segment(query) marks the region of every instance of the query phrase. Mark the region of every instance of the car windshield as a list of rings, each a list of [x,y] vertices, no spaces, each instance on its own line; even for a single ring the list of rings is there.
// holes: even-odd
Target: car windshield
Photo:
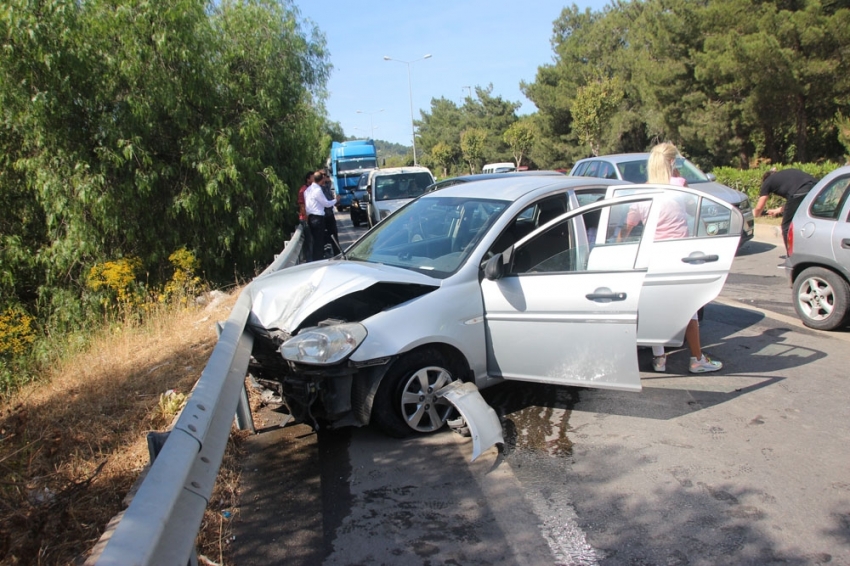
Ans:
[[[454,197],[429,196],[414,201],[388,217],[345,252],[346,259],[384,264],[419,271],[437,278],[445,278],[455,272],[463,264],[482,237],[509,205],[508,201]]]
[[[368,158],[358,158],[343,160],[339,160],[337,163],[337,170],[339,173],[356,171],[366,169],[373,169],[377,168],[377,160],[373,156]]]
[[[377,176],[374,181],[375,185],[375,197],[377,201],[415,198],[423,194],[425,190],[433,181],[429,173],[425,172],[419,172],[415,173],[403,173],[388,175]]]
[[[642,184],[647,182],[647,161],[643,159],[634,161],[622,162],[617,164],[621,177],[625,180],[633,183]],[[680,156],[675,159],[674,168],[678,171],[680,176],[686,179],[688,185],[708,182],[711,180],[696,165]]]
[[[674,160],[674,168],[678,171],[680,176],[685,178],[688,184],[689,185],[710,182],[707,176],[694,164],[688,160],[680,156]]]

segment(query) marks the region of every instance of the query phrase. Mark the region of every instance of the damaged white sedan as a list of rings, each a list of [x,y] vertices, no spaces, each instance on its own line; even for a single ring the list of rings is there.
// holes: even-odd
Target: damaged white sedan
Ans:
[[[543,176],[499,179],[458,185],[424,195],[390,216],[336,258],[289,268],[254,280],[250,287],[253,303],[249,326],[255,337],[253,354],[260,379],[275,382],[293,416],[316,427],[375,424],[393,437],[437,431],[459,410],[474,438],[474,456],[502,438],[499,420],[477,391],[507,379],[634,391],[640,390],[636,345],[682,345],[685,327],[695,311],[718,296],[734,259],[743,220],[737,208],[691,189],[642,186],[614,187],[615,180]],[[664,222],[663,203],[678,200],[689,224],[687,237],[655,241],[656,228]],[[706,229],[702,216],[728,219],[726,230]],[[641,210],[641,225],[624,237],[626,222]]]

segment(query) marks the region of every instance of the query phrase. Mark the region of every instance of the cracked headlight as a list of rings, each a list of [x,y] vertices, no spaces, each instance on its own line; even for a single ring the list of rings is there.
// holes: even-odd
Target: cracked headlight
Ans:
[[[350,356],[367,336],[367,329],[361,324],[355,323],[342,324],[316,327],[304,330],[281,345],[280,352],[284,359],[294,362],[313,365],[330,365],[338,363]]]

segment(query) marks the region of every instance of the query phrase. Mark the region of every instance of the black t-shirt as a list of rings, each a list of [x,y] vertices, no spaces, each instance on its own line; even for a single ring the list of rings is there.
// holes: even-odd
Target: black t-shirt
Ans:
[[[774,194],[787,199],[793,196],[806,194],[816,182],[816,179],[810,175],[798,169],[785,169],[772,174],[762,183],[759,196],[765,196]]]

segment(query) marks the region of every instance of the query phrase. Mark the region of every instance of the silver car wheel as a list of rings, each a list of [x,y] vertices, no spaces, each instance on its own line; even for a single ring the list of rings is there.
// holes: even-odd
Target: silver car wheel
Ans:
[[[808,318],[817,321],[823,320],[831,316],[834,309],[835,294],[834,291],[827,281],[816,277],[810,277],[803,282],[798,298],[799,305]]]
[[[404,384],[401,393],[400,403],[401,415],[409,427],[415,431],[425,433],[436,431],[443,427],[448,417],[451,406],[447,401],[436,397],[435,392],[453,381],[450,372],[444,368],[437,366],[429,366],[420,369],[412,373]]]
[[[810,327],[822,330],[832,330],[843,325],[848,316],[848,304],[850,304],[850,286],[847,281],[831,270],[820,267],[810,267],[802,272],[796,279],[794,283],[794,307],[804,324]]]

